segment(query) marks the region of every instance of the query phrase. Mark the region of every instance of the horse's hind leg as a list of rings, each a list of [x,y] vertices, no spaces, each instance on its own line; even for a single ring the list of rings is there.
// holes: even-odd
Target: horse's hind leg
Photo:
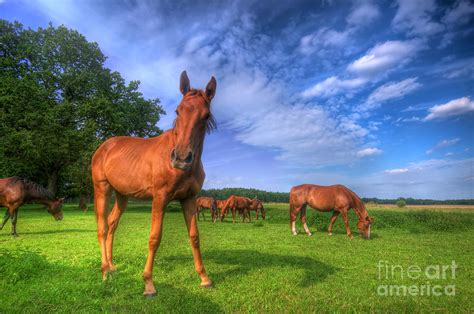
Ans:
[[[95,210],[97,226],[97,234],[100,247],[101,255],[101,269],[103,280],[106,280],[109,267],[108,263],[106,246],[106,242],[108,230],[108,226],[107,221],[109,212],[108,209],[109,200],[111,195],[112,190],[109,183],[104,181],[100,182],[94,182],[94,196]]]
[[[303,205],[301,209],[301,215],[300,213],[301,218],[301,222],[302,222],[304,229],[308,236],[312,236],[312,234],[308,226],[307,227],[306,218],[306,205]]]
[[[332,216],[330,220],[330,223],[328,229],[328,235],[331,236],[332,236],[332,230],[334,223],[336,220],[339,214],[339,212],[338,211],[334,211]]]
[[[348,216],[347,212],[348,213],[349,208],[341,208],[339,210],[342,215],[346,229],[347,235],[352,239],[354,238],[351,232],[349,224]]]
[[[115,231],[118,226],[121,216],[126,208],[128,200],[128,198],[122,195],[115,191],[116,198],[114,206],[111,212],[108,217],[108,232],[106,240],[106,248],[109,271],[112,272],[116,271],[116,267],[113,263],[113,247],[114,235]]]
[[[290,203],[290,222],[292,234],[296,236],[298,233],[296,229],[296,219],[298,214],[304,205],[300,206],[295,205]]]
[[[0,226],[0,230],[2,230],[4,226],[10,217],[10,213],[8,208],[7,207],[6,212],[3,218],[2,222]]]

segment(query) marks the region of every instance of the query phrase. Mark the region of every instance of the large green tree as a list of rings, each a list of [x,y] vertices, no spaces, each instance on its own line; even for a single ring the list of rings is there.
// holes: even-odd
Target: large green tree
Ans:
[[[35,30],[23,28],[21,24],[0,20],[0,175],[4,177],[14,175],[26,176],[46,184],[51,191],[55,193],[60,189],[64,192],[82,194],[90,191],[90,173],[89,166],[92,153],[102,141],[109,137],[117,135],[156,136],[161,132],[156,123],[164,112],[157,99],[145,99],[139,91],[139,81],[132,81],[127,84],[118,72],[114,72],[104,66],[106,58],[96,43],[87,41],[84,36],[63,26],[42,28]]]

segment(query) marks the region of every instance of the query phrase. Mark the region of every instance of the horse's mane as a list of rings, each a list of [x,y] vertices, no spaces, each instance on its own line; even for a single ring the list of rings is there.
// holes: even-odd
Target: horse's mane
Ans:
[[[348,189],[348,190],[352,196],[353,200],[355,213],[356,213],[359,218],[362,218],[362,214],[363,212],[367,213],[367,211],[363,202],[352,190]]]
[[[17,182],[21,182],[22,183],[25,190],[26,198],[45,199],[49,200],[53,200],[55,198],[53,194],[51,192],[40,185],[28,179],[24,178],[17,177],[13,179],[13,183]]]
[[[210,112],[208,120],[207,118],[206,131],[208,134],[217,129],[217,123],[213,114]],[[203,97],[207,104],[210,104],[210,100],[209,98],[204,91],[200,89],[196,89],[192,88],[187,94],[186,92],[185,98],[189,96],[193,96],[200,95]],[[175,127],[176,123],[176,118],[173,123],[173,128]]]

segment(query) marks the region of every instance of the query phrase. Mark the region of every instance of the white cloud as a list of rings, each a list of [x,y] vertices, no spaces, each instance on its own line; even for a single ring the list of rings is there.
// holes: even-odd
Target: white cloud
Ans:
[[[373,79],[384,75],[388,72],[406,64],[415,56],[418,51],[424,48],[422,42],[418,40],[410,40],[408,41],[387,41],[372,48],[363,56],[351,63],[348,67],[348,71],[353,73],[361,77],[369,78]]]
[[[418,1],[414,0],[398,0],[398,10],[392,22],[392,24],[395,30],[405,32],[410,35],[415,36],[431,36],[444,30],[444,26],[437,22],[433,21],[433,17],[438,9],[435,0],[422,0]]]
[[[439,119],[444,119],[450,117],[461,115],[474,111],[474,101],[467,97],[463,97],[456,99],[452,100],[447,103],[439,105],[434,106],[429,109],[429,113],[424,119],[424,121],[427,121]]]
[[[451,146],[457,144],[460,140],[459,138],[455,138],[453,139],[446,139],[439,142],[430,149],[426,151],[427,154],[431,154],[432,153],[436,150]]]
[[[450,26],[462,24],[466,24],[472,21],[470,17],[474,12],[474,5],[469,1],[461,0],[456,2],[456,3],[452,9],[447,11],[446,15],[443,18],[443,22]]]
[[[368,2],[360,1],[354,8],[351,12],[346,19],[347,23],[356,27],[363,26],[371,23],[381,15],[379,10],[377,6],[373,3]]]
[[[392,174],[396,174],[405,173],[409,171],[409,169],[407,168],[401,168],[397,169],[388,169],[384,171],[385,173]]]
[[[366,157],[371,156],[378,155],[382,153],[382,150],[381,150],[377,148],[368,148],[357,151],[357,155],[359,157]]]
[[[417,78],[416,77],[410,78],[397,82],[390,82],[383,85],[379,87],[371,93],[365,103],[359,106],[358,110],[365,111],[379,107],[381,103],[391,100],[399,99],[421,87],[421,84],[417,82]]]
[[[340,93],[346,91],[354,89],[359,87],[366,83],[365,79],[358,78],[352,79],[342,80],[335,76],[332,76],[319,83],[318,83],[302,92],[301,94],[303,98],[322,97],[329,97]]]

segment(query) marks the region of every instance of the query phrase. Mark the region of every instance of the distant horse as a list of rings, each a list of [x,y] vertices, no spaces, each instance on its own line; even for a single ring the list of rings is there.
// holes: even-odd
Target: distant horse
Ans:
[[[210,209],[211,218],[215,224],[216,220],[217,222],[218,212],[216,200],[212,197],[198,197],[196,201],[197,208],[196,209],[196,214],[199,221],[199,214],[202,214],[203,219],[205,222],[204,209]]]
[[[262,217],[262,219],[265,220],[265,209],[264,209],[262,201],[257,199],[256,195],[255,198],[251,200],[251,203],[249,209],[255,211],[256,213],[256,220],[260,219],[259,218],[259,214],[261,211]]]
[[[10,217],[12,218],[12,229],[11,233],[13,236],[17,236],[16,227],[19,207],[26,203],[38,203],[46,205],[49,213],[57,220],[63,219],[63,213],[61,209],[64,199],[64,198],[56,199],[52,193],[38,184],[27,179],[18,177],[12,177],[8,178],[0,179],[0,207],[6,207],[7,209],[4,217],[0,226],[0,230],[2,229]]]
[[[221,221],[224,219],[226,214],[231,210],[233,217],[233,223],[235,223],[235,218],[237,210],[242,217],[242,222],[245,222],[245,218],[247,217],[249,222],[251,221],[250,214],[250,207],[252,203],[251,199],[246,197],[231,195],[226,201],[224,208],[221,212]]]
[[[216,200],[216,203],[218,211],[220,217],[222,217],[222,212],[225,207],[225,202],[226,204],[227,199],[223,200]]]
[[[359,218],[358,226],[359,232],[365,239],[370,239],[371,226],[373,219],[369,216],[364,204],[358,196],[352,191],[343,185],[323,186],[304,184],[292,188],[290,192],[290,216],[291,228],[293,235],[297,234],[295,223],[298,213],[301,212],[301,221],[307,234],[310,236],[312,235],[306,223],[306,206],[308,205],[316,210],[326,212],[333,211],[328,230],[328,234],[332,236],[332,227],[339,214],[341,214],[345,224],[347,234],[352,240],[353,236],[349,226],[347,211],[352,207]]]
[[[191,89],[187,74],[183,70],[180,80],[180,88],[183,98],[176,111],[177,116],[172,129],[159,136],[151,138],[114,137],[104,142],[97,150],[92,159],[92,174],[94,189],[94,198],[99,241],[102,259],[101,268],[103,279],[107,280],[107,272],[116,270],[112,257],[114,233],[118,225],[119,220],[127,205],[128,198],[152,199],[152,225],[150,234],[146,264],[143,275],[145,283],[144,296],[156,296],[152,273],[156,251],[161,242],[164,212],[168,203],[173,200],[180,200],[190,239],[194,259],[195,269],[201,280],[201,287],[210,287],[212,283],[205,271],[201,256],[198,229],[195,215],[196,209],[196,196],[201,190],[205,175],[201,159],[205,134],[215,128],[215,121],[211,113],[210,103],[216,92],[216,79],[212,77],[205,90]],[[108,208],[109,200],[114,190],[116,198],[115,204],[110,214]]]

